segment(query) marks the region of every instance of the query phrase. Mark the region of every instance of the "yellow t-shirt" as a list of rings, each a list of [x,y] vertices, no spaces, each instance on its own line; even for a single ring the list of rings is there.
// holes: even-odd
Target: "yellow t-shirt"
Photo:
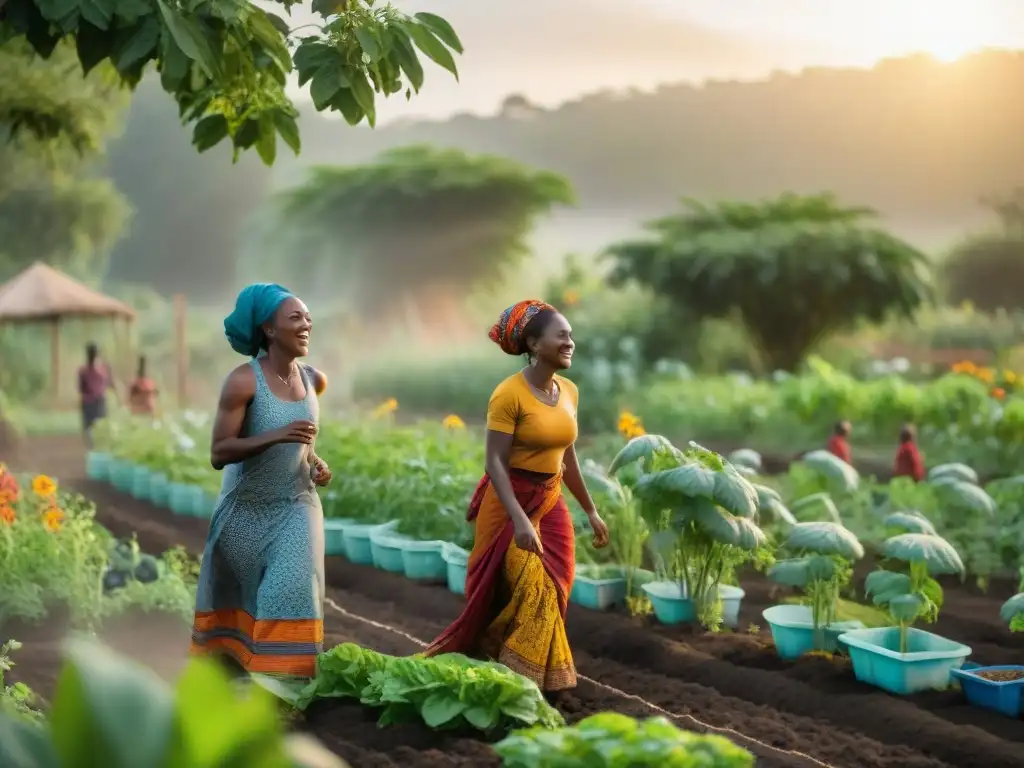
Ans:
[[[561,471],[566,449],[576,441],[578,434],[577,418],[578,390],[572,382],[560,376],[554,376],[560,391],[558,404],[550,405],[540,400],[526,380],[521,371],[501,382],[494,391],[488,404],[487,429],[514,435],[510,458],[510,467],[542,473],[555,474]]]

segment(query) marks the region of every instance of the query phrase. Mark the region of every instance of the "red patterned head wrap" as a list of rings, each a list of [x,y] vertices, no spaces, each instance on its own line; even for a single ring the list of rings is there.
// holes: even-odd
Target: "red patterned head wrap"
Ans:
[[[511,355],[523,354],[520,346],[523,331],[532,319],[540,312],[546,310],[556,311],[554,307],[544,302],[537,300],[524,300],[507,308],[502,314],[499,320],[489,331],[489,338],[500,346],[503,351]]]

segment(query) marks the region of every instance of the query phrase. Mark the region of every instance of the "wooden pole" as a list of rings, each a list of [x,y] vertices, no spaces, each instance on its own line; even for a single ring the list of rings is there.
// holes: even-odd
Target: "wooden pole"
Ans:
[[[174,304],[174,319],[176,346],[177,372],[177,396],[179,408],[188,408],[188,369],[189,359],[187,343],[187,309],[186,298],[184,294],[174,294],[173,300]]]
[[[61,374],[60,367],[60,318],[54,318],[51,324],[51,385],[54,404],[59,400],[60,390],[60,378]]]

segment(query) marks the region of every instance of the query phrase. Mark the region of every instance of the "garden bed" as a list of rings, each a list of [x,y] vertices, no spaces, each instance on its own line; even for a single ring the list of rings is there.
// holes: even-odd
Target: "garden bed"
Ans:
[[[559,706],[570,721],[609,708],[638,716],[653,714],[647,706],[599,686],[609,686],[638,696],[677,715],[689,715],[718,728],[730,728],[770,746],[757,747],[732,734],[725,734],[756,754],[761,766],[814,765],[812,761],[775,750],[801,751],[828,765],[846,768],[950,768],[975,764],[993,768],[1019,766],[1024,734],[1020,722],[968,706],[958,690],[897,698],[855,682],[845,660],[809,657],[791,663],[777,659],[760,611],[778,602],[765,579],[742,578],[745,594],[738,631],[712,635],[687,628],[670,628],[610,612],[597,613],[572,605],[568,627],[580,673],[597,683],[585,681]],[[386,653],[409,654],[420,648],[402,635],[365,623],[356,616],[391,625],[421,640],[431,640],[460,610],[464,600],[443,587],[423,585],[333,556],[327,560],[328,606],[326,645],[347,639]],[[355,766],[492,765],[489,748],[479,740],[437,735],[418,728],[376,731],[360,711],[341,704],[317,706],[303,725]],[[157,552],[179,543],[196,553],[204,543],[206,522],[181,518],[136,501],[105,486],[81,480],[81,453],[76,468],[69,465],[62,477],[98,503],[100,521],[118,536],[137,530],[142,548]],[[1024,662],[1024,648],[999,621],[1002,586],[987,595],[950,585],[936,631],[973,647],[972,660],[989,665]],[[699,726],[683,717],[678,725],[695,729]],[[762,627],[755,635],[745,631],[753,623]]]

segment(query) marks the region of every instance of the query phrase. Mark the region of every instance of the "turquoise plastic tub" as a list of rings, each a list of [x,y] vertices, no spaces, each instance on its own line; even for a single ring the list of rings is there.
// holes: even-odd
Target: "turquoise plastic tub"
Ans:
[[[135,499],[143,501],[149,501],[149,494],[150,480],[152,472],[149,468],[141,466],[135,466],[133,472],[130,493]]]
[[[178,515],[191,516],[191,503],[189,490],[191,486],[177,482],[169,483],[168,494],[168,506],[173,513]]]
[[[411,540],[400,542],[399,547],[401,554],[404,575],[409,578],[417,581],[442,583],[446,581],[447,575],[447,565],[443,557],[443,548],[445,543],[441,541],[421,541]]]
[[[115,488],[124,492],[130,491],[132,481],[134,474],[134,466],[132,463],[122,459],[114,459],[110,468],[110,482]]]
[[[364,523],[345,521],[342,525],[345,557],[355,564],[366,565],[373,565],[374,563],[370,538],[372,532],[383,526],[377,523]]]
[[[347,521],[336,518],[324,518],[324,527],[325,554],[329,556],[345,555],[344,532],[344,525]]]
[[[163,508],[168,507],[169,488],[170,484],[169,480],[165,474],[157,472],[150,473],[149,492],[149,501],[155,506]]]
[[[773,640],[779,657],[786,660],[796,659],[813,650],[818,650],[834,653],[839,650],[838,636],[848,631],[864,628],[864,624],[859,621],[835,622],[824,629],[821,647],[816,649],[813,625],[813,615],[810,607],[803,605],[777,605],[766,609],[762,613],[771,630]]]
[[[199,486],[191,485],[187,485],[188,491],[187,514],[193,517],[208,519],[212,516],[214,504],[207,493]]]
[[[395,533],[392,528],[382,527],[370,533],[371,554],[374,566],[384,571],[396,573],[404,573],[404,565],[401,546],[410,540],[408,538]]]
[[[595,578],[591,576],[593,572],[584,565],[577,568],[572,589],[569,598],[574,603],[593,610],[605,610],[625,600],[626,596],[626,580],[624,576],[614,576],[607,574],[601,578]]]
[[[951,674],[958,679],[969,704],[973,706],[991,710],[1012,718],[1020,718],[1024,708],[1024,676],[1014,680],[991,680],[981,676],[980,673],[993,672],[1011,672],[1024,675],[1024,666],[1016,665],[993,666],[953,669]]]
[[[453,544],[447,544],[442,551],[442,557],[446,565],[446,576],[448,588],[452,593],[465,595],[467,567],[469,552]]]
[[[92,451],[87,454],[86,465],[86,469],[87,477],[92,480],[102,482],[108,482],[110,479],[110,475],[113,458],[110,454]]]
[[[913,628],[908,630],[908,653],[899,653],[899,630],[895,626],[887,628],[854,630],[841,634],[838,641],[847,646],[856,679],[898,695],[907,695],[933,689],[944,689],[950,687],[953,669],[959,669],[971,652],[970,647],[925,631]]]
[[[667,625],[673,625],[697,621],[696,613],[692,601],[688,598],[678,582],[670,581],[652,581],[641,586],[651,601],[657,621]],[[742,589],[729,585],[719,585],[719,596],[722,602],[723,623],[729,627],[736,627],[741,603],[745,593]]]

